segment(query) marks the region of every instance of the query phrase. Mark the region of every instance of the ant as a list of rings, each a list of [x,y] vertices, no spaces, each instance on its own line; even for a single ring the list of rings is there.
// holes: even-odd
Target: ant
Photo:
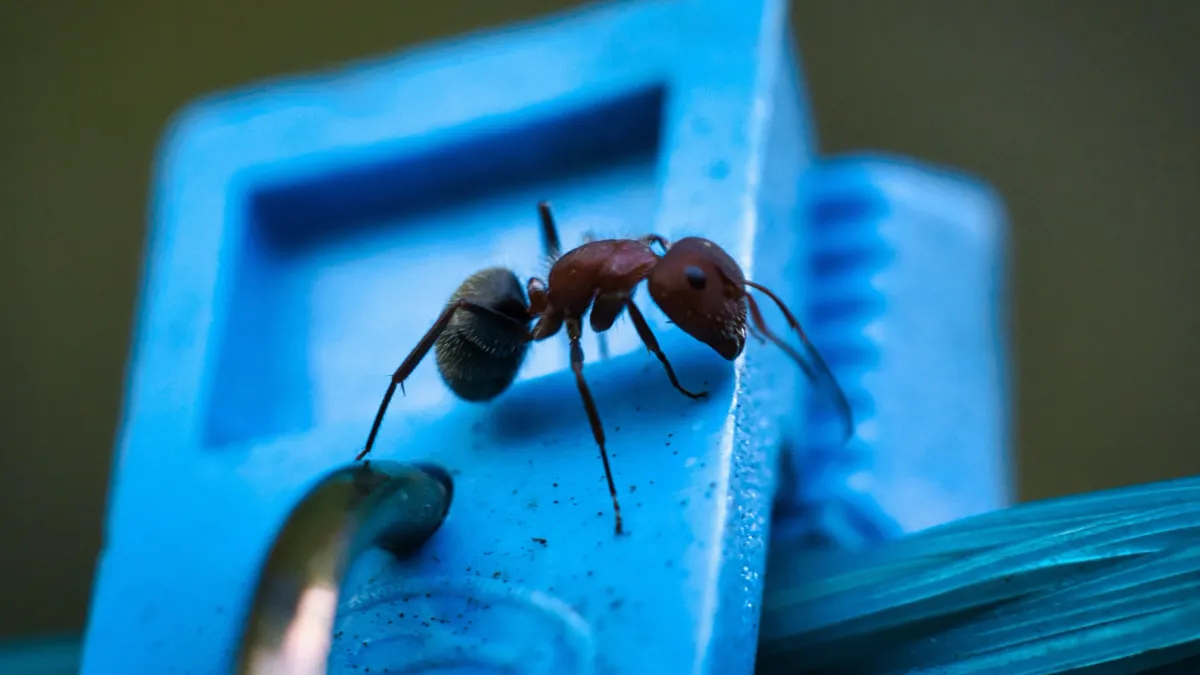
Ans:
[[[547,279],[529,278],[524,290],[514,272],[504,267],[490,267],[472,274],[454,291],[439,317],[391,377],[364,448],[355,459],[360,461],[370,452],[391,398],[432,347],[442,380],[461,400],[487,402],[505,391],[514,380],[531,343],[546,340],[565,327],[570,347],[570,364],[602,460],[614,510],[616,535],[623,534],[623,523],[599,414],[583,374],[582,323],[590,309],[589,325],[601,337],[626,311],[643,343],[659,359],[673,387],[691,399],[706,399],[707,391],[693,392],[683,387],[632,295],[641,282],[646,281],[651,298],[674,325],[733,362],[743,352],[748,326],[755,339],[772,341],[800,366],[810,380],[816,381],[815,365],[830,386],[849,438],[854,428],[849,400],[787,306],[770,289],[746,279],[738,263],[713,241],[689,236],[673,243],[654,233],[635,239],[597,239],[589,234],[581,245],[563,254],[549,203],[538,203],[544,253],[552,264]],[[763,293],[779,307],[790,326],[800,335],[813,364],[771,332],[749,288]],[[753,325],[747,325],[747,309]]]

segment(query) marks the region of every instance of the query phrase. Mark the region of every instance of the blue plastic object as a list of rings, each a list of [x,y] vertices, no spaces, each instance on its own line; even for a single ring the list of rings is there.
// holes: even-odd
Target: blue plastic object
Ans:
[[[755,278],[798,308],[844,384],[865,407],[858,450],[833,450],[823,433],[828,406],[778,350],[752,344],[734,366],[669,326],[643,293],[641,303],[684,383],[711,391],[702,404],[680,397],[625,323],[610,333],[611,360],[600,364],[590,335],[588,375],[605,425],[630,535],[614,539],[603,473],[566,362],[565,339],[535,346],[515,387],[488,406],[455,401],[429,361],[418,369],[389,411],[375,452],[381,458],[439,462],[456,474],[455,503],[444,526],[413,564],[370,555],[353,570],[331,657],[332,672],[399,671],[418,645],[421,659],[550,673],[751,673],[770,513],[782,448],[799,448],[799,480],[781,500],[783,511],[819,510],[816,529],[838,539],[840,522],[885,537],[891,507],[904,528],[924,522],[903,510],[906,480],[947,481],[906,469],[908,461],[949,459],[952,437],[907,441],[909,412],[928,430],[996,422],[1002,414],[942,417],[926,397],[931,382],[958,387],[945,394],[967,408],[993,380],[958,378],[996,345],[962,328],[974,312],[987,312],[988,279],[975,277],[989,240],[953,232],[961,212],[902,211],[895,222],[938,221],[947,227],[889,233],[871,208],[835,217],[812,194],[847,195],[851,204],[908,203],[887,186],[928,186],[927,172],[914,168],[899,178],[869,162],[816,171],[807,107],[781,1],[694,0],[607,5],[319,76],[287,79],[200,102],[178,116],[160,152],[143,293],[102,555],[84,649],[84,673],[224,673],[231,663],[255,574],[285,513],[307,487],[358,452],[388,378],[465,275],[487,264],[509,264],[522,278],[542,273],[534,204],[551,199],[569,246],[589,230],[605,235],[701,235],[719,242]],[[998,443],[970,444],[986,468],[934,493],[941,520],[1000,503]],[[882,241],[937,265],[896,266],[892,277],[836,273],[839,246],[861,240],[874,252]],[[939,329],[939,309],[920,305],[944,284],[958,284],[963,323]],[[851,309],[863,297],[904,320],[878,335]],[[899,366],[925,352],[932,331],[942,368],[912,373]],[[938,250],[970,254],[966,269],[943,264]]]
[[[784,538],[799,536],[797,529],[821,540],[852,546],[994,510],[1011,503],[1013,489],[1009,454],[1009,389],[1007,363],[1006,220],[1000,200],[989,187],[968,176],[887,154],[854,154],[821,161],[803,180],[805,217],[811,246],[810,335],[825,351],[851,397],[859,419],[856,438],[848,445],[839,444],[837,419],[815,399],[803,443],[793,458],[792,472],[799,477],[775,523]]]

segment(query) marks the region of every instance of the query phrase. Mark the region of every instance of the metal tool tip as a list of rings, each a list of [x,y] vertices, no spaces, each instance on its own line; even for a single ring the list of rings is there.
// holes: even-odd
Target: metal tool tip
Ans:
[[[450,507],[454,495],[453,479],[450,473],[443,467],[439,465],[430,463],[415,463],[414,466],[439,482],[446,493],[445,506],[442,516],[446,515]]]

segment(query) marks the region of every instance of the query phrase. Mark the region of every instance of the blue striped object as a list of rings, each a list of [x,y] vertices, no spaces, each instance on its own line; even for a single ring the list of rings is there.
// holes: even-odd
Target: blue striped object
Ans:
[[[1200,673],[1200,477],[1027,504],[969,518],[865,549],[818,553],[800,541],[774,543],[768,569],[757,669],[764,675],[835,673],[841,675],[966,674],[993,673],[1000,675]]]

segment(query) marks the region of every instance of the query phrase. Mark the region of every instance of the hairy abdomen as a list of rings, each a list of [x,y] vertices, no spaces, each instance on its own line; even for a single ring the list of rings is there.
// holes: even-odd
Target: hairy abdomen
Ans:
[[[507,389],[516,377],[528,350],[529,342],[522,337],[528,326],[527,301],[519,281],[511,271],[503,268],[489,268],[476,273],[463,282],[448,300],[448,306],[464,299],[495,311],[512,319],[508,320],[493,315],[465,309],[459,309],[435,344],[435,358],[439,373],[448,387],[461,399],[474,402],[490,401]]]

